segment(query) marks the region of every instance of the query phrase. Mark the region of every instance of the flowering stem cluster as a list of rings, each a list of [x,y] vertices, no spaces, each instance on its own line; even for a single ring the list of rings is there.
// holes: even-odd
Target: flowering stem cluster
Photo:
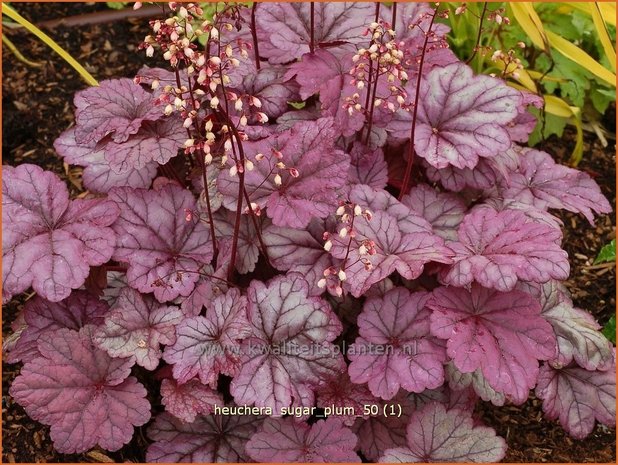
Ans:
[[[412,120],[410,138],[410,142],[408,150],[406,167],[401,190],[399,196],[400,201],[407,192],[409,187],[411,175],[415,152],[414,148],[415,144],[415,135],[417,118],[418,102],[424,62],[426,55],[431,49],[428,47],[430,39],[433,39],[432,48],[438,48],[443,46],[442,40],[436,40],[436,35],[431,31],[437,17],[444,17],[449,14],[445,11],[440,12],[439,7],[436,7],[430,15],[430,22],[426,31],[423,31],[425,37],[418,62],[418,68],[415,92],[414,101],[412,108],[413,115]],[[426,19],[426,15],[421,15],[417,22],[410,26],[410,28],[416,27],[421,28],[420,23]]]
[[[367,239],[358,240],[355,225],[357,218],[361,217],[370,222],[372,218],[372,214],[369,209],[364,209],[359,205],[349,201],[341,202],[336,212],[336,216],[341,226],[338,230],[337,236],[341,239],[347,239],[346,252],[342,262],[337,266],[332,266],[324,269],[323,276],[318,283],[318,287],[323,288],[328,286],[329,290],[339,296],[343,295],[343,283],[347,278],[346,269],[357,262],[348,263],[351,252],[353,248],[353,242],[358,248],[357,252],[359,256],[358,260],[362,263],[366,271],[370,271],[373,268],[369,257],[376,254],[375,241]],[[324,248],[328,253],[333,245],[330,232],[325,232],[322,237],[325,241]],[[329,279],[334,279],[335,283],[329,283]]]
[[[153,56],[156,46],[163,52],[163,58],[169,62],[176,76],[176,86],[165,85],[159,100],[166,105],[164,111],[167,116],[179,111],[188,137],[184,145],[186,154],[201,167],[210,229],[215,244],[216,240],[213,215],[208,190],[208,166],[216,161],[220,167],[226,166],[229,157],[233,164],[229,173],[239,177],[239,190],[229,272],[230,280],[234,271],[243,201],[249,206],[253,205],[245,189],[244,173],[253,169],[253,163],[245,157],[242,141],[248,139],[241,129],[248,124],[248,119],[251,115],[260,123],[266,123],[269,119],[261,110],[261,101],[253,95],[240,95],[225,88],[232,82],[228,73],[248,58],[251,45],[239,39],[225,43],[220,35],[231,32],[241,20],[240,6],[226,4],[220,12],[215,11],[212,20],[203,20],[203,11],[199,4],[170,2],[169,6],[174,15],[164,21],[156,20],[151,22],[153,34],[147,36],[141,46],[148,56]],[[255,27],[255,4],[252,10],[251,25],[257,70],[259,65]],[[267,251],[263,245],[253,208],[248,208],[265,255]],[[201,51],[196,43],[201,36],[206,36],[205,45]],[[232,105],[239,116],[238,121],[234,121],[230,115]],[[152,88],[157,88],[160,84],[155,80]],[[215,265],[218,252],[215,246]]]
[[[356,93],[346,99],[345,106],[350,114],[355,111],[364,112],[366,126],[365,143],[368,143],[372,126],[375,107],[381,107],[388,111],[393,112],[400,108],[405,110],[409,107],[406,103],[407,94],[402,86],[408,78],[408,76],[402,65],[403,56],[402,43],[395,40],[395,32],[389,23],[382,20],[378,20],[370,25],[364,33],[371,36],[371,43],[368,49],[360,48],[353,57],[354,66],[349,73],[354,78],[349,82],[361,92],[365,90],[365,102],[362,106],[360,93]],[[381,77],[386,77],[386,89],[382,89],[382,94],[378,95],[378,85]]]

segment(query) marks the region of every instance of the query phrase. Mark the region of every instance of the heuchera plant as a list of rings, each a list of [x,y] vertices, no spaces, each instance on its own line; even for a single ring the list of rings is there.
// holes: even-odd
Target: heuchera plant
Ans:
[[[534,389],[548,418],[557,419],[575,439],[589,435],[596,421],[613,426],[615,419],[615,352],[587,311],[575,308],[562,282],[570,273],[556,208],[583,214],[592,224],[594,214],[609,213],[611,207],[589,175],[556,163],[549,154],[520,146],[532,129],[527,106],[540,106],[539,98],[508,86],[503,79],[477,75],[448,50],[439,7],[411,4],[336,3],[255,3],[250,7],[227,3],[206,21],[198,4],[168,4],[169,16],[151,21],[152,32],[140,46],[148,57],[160,52],[170,67],[142,69],[134,79],[111,79],[75,94],[76,121],[54,144],[65,162],[83,167],[83,183],[89,192],[72,201],[64,181],[32,164],[3,168],[3,302],[32,288],[37,295],[26,302],[5,347],[7,361],[25,364],[9,391],[33,419],[51,426],[51,438],[60,453],[83,452],[97,445],[113,452],[129,442],[136,428],[149,422],[147,461],[371,461],[402,462],[500,461],[507,445],[472,415],[477,402],[523,404]]]

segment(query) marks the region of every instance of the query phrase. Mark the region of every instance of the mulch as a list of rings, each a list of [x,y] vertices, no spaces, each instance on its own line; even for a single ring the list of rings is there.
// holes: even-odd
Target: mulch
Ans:
[[[42,43],[24,31],[4,31],[28,59],[43,63],[43,67],[31,68],[18,61],[3,47],[2,113],[3,117],[3,163],[14,165],[22,163],[36,163],[67,178],[65,168],[53,149],[53,142],[73,121],[72,97],[76,91],[87,86],[76,73]],[[616,431],[598,424],[590,437],[580,441],[569,438],[558,424],[544,419],[540,401],[532,396],[524,406],[496,407],[482,403],[477,409],[478,416],[507,440],[509,447],[505,462],[615,462]],[[567,284],[577,306],[587,310],[603,325],[615,312],[615,265],[595,267],[592,263],[601,247],[615,237],[615,218],[613,214],[599,217],[593,227],[582,217],[562,212],[560,216],[565,225],[564,246],[571,259],[571,277]],[[81,455],[65,455],[54,452],[49,436],[49,428],[29,419],[22,408],[8,396],[8,386],[19,373],[20,365],[2,365],[2,394],[3,462],[143,462],[148,442],[145,436],[145,428],[138,428],[132,441],[120,451],[113,453],[96,450]],[[83,27],[57,27],[50,34],[98,79],[133,75],[144,64],[154,65],[136,47],[147,32],[147,20],[131,20]],[[615,210],[615,140],[611,139],[608,147],[603,147],[594,134],[586,134],[584,159],[579,167],[594,177]],[[14,3],[14,7],[27,18],[35,22],[105,9],[105,4],[73,4]],[[574,145],[574,133],[568,129],[563,138],[553,138],[543,143],[543,148],[565,163]],[[10,324],[27,297],[23,296],[15,299],[3,308],[3,338],[11,333]],[[615,106],[606,116],[605,127],[615,131]]]

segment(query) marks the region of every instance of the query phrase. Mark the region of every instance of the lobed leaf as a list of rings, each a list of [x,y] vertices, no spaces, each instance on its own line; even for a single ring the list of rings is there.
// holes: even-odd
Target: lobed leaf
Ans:
[[[489,207],[474,210],[466,215],[458,230],[458,242],[449,243],[449,247],[455,252],[454,263],[443,276],[443,281],[447,284],[458,286],[465,286],[475,281],[486,287],[494,288],[501,291],[508,291],[514,288],[518,280],[542,283],[554,279],[567,279],[570,269],[567,253],[561,249],[557,242],[561,239],[561,232],[545,224],[530,222],[524,213],[516,210],[506,210],[499,212]]]
[[[371,298],[366,301],[362,312],[358,318],[359,336],[349,349],[348,356],[351,362],[348,369],[352,383],[367,383],[372,394],[387,400],[393,398],[401,387],[408,391],[418,392],[439,387],[444,383],[443,363],[447,361],[444,346],[430,334],[429,321],[430,312],[425,306],[430,294],[421,292],[412,293],[406,289],[398,287],[386,292],[382,298]]]
[[[154,292],[155,297],[161,302],[171,300],[181,295],[186,297],[192,291],[199,276],[198,272],[204,264],[208,264],[212,258],[212,244],[208,227],[201,222],[196,220],[186,221],[187,212],[193,212],[196,208],[195,200],[190,192],[174,184],[168,184],[157,190],[150,190],[123,188],[114,189],[109,195],[120,207],[120,216],[113,226],[117,236],[117,243],[113,258],[128,265],[127,276],[129,285],[143,293]]]
[[[62,453],[82,453],[98,445],[103,448],[112,451],[117,450],[130,441],[134,426],[141,426],[150,420],[150,405],[146,397],[146,389],[134,377],[129,376],[132,360],[124,358],[113,358],[93,345],[91,338],[92,326],[85,326],[79,332],[63,328],[42,335],[38,342],[39,355],[26,363],[10,388],[10,393],[17,402],[24,407],[29,416],[51,427],[51,438],[56,449]]]
[[[40,355],[38,348],[38,341],[44,334],[51,333],[62,328],[78,331],[87,324],[97,325],[103,322],[104,317],[109,310],[109,306],[85,291],[78,290],[72,292],[68,298],[59,302],[51,302],[37,295],[25,303],[22,311],[24,327],[20,330],[18,339],[5,360],[9,363],[22,362],[27,362]]]
[[[111,258],[115,247],[115,233],[109,227],[118,217],[118,207],[111,201],[104,199],[87,199],[70,200],[66,185],[54,173],[43,171],[39,166],[24,164],[17,167],[4,166],[2,172],[2,212],[3,232],[2,237],[3,259],[3,301],[31,287],[45,299],[56,302],[68,297],[72,289],[76,289],[83,285],[91,267],[104,264]]]
[[[435,234],[447,240],[457,240],[457,235],[456,230],[463,219],[466,212],[466,206],[462,199],[453,194],[439,192],[425,184],[418,184],[411,189],[409,193],[402,198],[402,203],[410,208],[413,212],[427,220],[430,223]]]
[[[310,5],[306,3],[266,3],[257,8],[256,19],[259,27],[265,32],[266,40],[260,45],[260,54],[268,59],[272,63],[285,63],[293,61],[309,51],[311,36]],[[315,8],[314,42],[318,47],[336,45],[342,42],[356,44],[364,41],[362,34],[365,28],[372,20],[374,12],[373,6],[367,3],[344,2],[316,3]]]
[[[252,415],[243,416],[237,415],[214,415],[198,416],[194,422],[186,423],[167,413],[162,413],[157,416],[154,423],[148,428],[148,436],[153,442],[148,448],[146,455],[146,462],[182,463],[211,463],[222,462],[226,463],[245,462],[249,461],[249,456],[245,451],[246,444],[263,419]]]
[[[440,403],[429,403],[419,411],[413,412],[407,430],[407,447],[394,448],[386,451],[379,461],[389,463],[432,462],[498,462],[504,457],[506,450],[506,442],[495,434],[491,428],[482,426],[474,426],[472,418],[464,413],[456,409],[448,410]]]
[[[354,451],[357,441],[356,435],[337,418],[331,418],[317,422],[310,426],[305,423],[296,423],[292,417],[281,419],[268,418],[262,425],[261,430],[252,436],[246,446],[247,453],[254,460],[258,462],[299,462],[303,463],[314,462],[329,463],[348,462],[360,463],[360,459]]]
[[[337,191],[345,185],[345,177],[338,176],[337,173],[346,173],[349,168],[349,156],[333,146],[337,135],[333,118],[323,118],[314,122],[297,123],[290,130],[286,130],[256,142],[247,142],[243,144],[248,158],[254,162],[255,169],[245,172],[245,187],[252,201],[262,208],[267,207],[267,214],[274,224],[278,226],[304,229],[313,217],[324,218],[337,208]],[[231,210],[235,210],[238,191],[238,177],[230,174],[228,170],[224,170],[219,177],[219,189],[224,197],[224,205]],[[295,168],[298,172],[298,177],[294,177],[287,169],[278,169],[275,165],[280,161],[288,168]],[[266,158],[261,161],[255,161],[255,156],[261,152]],[[279,151],[282,155],[281,161],[273,155],[274,151]],[[282,178],[279,186],[274,180],[278,174]]]
[[[433,311],[430,318],[432,334],[447,341],[447,353],[457,369],[463,373],[472,373],[479,368],[492,389],[505,394],[510,400],[522,404],[528,397],[529,390],[535,386],[538,373],[538,361],[553,359],[556,349],[556,339],[550,324],[542,318],[540,305],[533,297],[519,290],[500,292],[473,284],[470,289],[447,287],[436,288],[426,305]]]
[[[239,372],[241,354],[239,342],[251,334],[251,330],[246,315],[247,299],[236,289],[230,289],[226,294],[218,295],[207,307],[205,316],[194,316],[185,319],[176,326],[176,340],[174,344],[166,348],[164,354],[164,360],[173,365],[173,375],[179,384],[185,384],[198,375],[201,382],[212,387],[216,388],[219,373],[234,377]]]
[[[548,364],[544,364],[541,369],[538,384],[535,391],[537,396],[543,400],[543,409],[548,419],[559,419],[560,423],[571,436],[577,439],[583,439],[592,432],[596,420],[609,426],[614,426],[616,419],[616,386],[615,367],[606,371],[589,371],[577,366],[570,366],[562,368],[555,368]]]
[[[552,326],[557,338],[557,350],[555,358],[550,361],[553,365],[568,366],[573,361],[587,370],[606,370],[612,368],[614,356],[613,346],[600,331],[601,327],[589,313],[574,306],[566,289],[556,281],[550,281],[542,285],[521,285],[522,289],[539,298],[542,306],[542,315]]]
[[[98,348],[105,351],[112,357],[125,358],[132,358],[139,365],[149,370],[157,369],[162,353],[159,345],[173,344],[176,340],[175,331],[176,326],[184,317],[179,307],[162,305],[149,295],[145,295],[129,287],[122,289],[110,312],[106,315],[104,323],[94,332],[93,339]]]
[[[65,163],[76,165],[84,167],[82,177],[84,187],[93,192],[100,193],[107,193],[114,187],[148,188],[157,174],[157,163],[153,161],[146,164],[139,169],[131,168],[119,174],[114,171],[105,157],[105,150],[96,144],[92,147],[78,144],[75,139],[75,128],[71,128],[62,133],[59,138],[54,141],[54,149],[64,158]]]
[[[145,121],[156,121],[164,117],[162,106],[156,104],[154,96],[146,91],[131,79],[122,78],[101,81],[98,86],[90,87],[75,94],[74,101],[76,108],[76,126],[75,139],[80,144],[87,144],[101,141],[105,136],[110,135],[113,141],[120,143],[125,142],[132,135],[137,133]]]
[[[522,97],[520,93],[495,78],[480,75],[474,76],[471,69],[463,63],[455,63],[444,67],[437,67],[429,72],[421,82],[419,104],[415,140],[415,152],[431,165],[439,169],[451,165],[458,168],[474,168],[481,157],[493,157],[510,147],[511,140],[506,126],[517,116]]]
[[[199,380],[193,379],[184,384],[179,384],[174,380],[164,379],[161,384],[161,391],[162,403],[167,411],[184,422],[189,423],[193,423],[198,415],[211,413],[213,409],[214,405],[224,406],[222,395],[216,391],[207,386],[203,385]]]
[[[535,150],[527,150],[522,153],[518,172],[511,174],[508,187],[502,191],[503,198],[516,200],[520,202],[532,205],[540,209],[558,208],[577,213],[582,213],[593,225],[593,214],[611,213],[611,206],[607,200],[602,194],[596,182],[586,173],[564,166],[557,164],[549,154]]]
[[[248,317],[252,332],[251,336],[243,341],[241,348],[241,368],[232,381],[230,390],[237,404],[254,404],[260,407],[271,407],[277,416],[282,408],[292,406],[311,406],[314,398],[313,387],[319,384],[321,379],[338,375],[346,370],[343,358],[332,342],[342,330],[342,326],[328,303],[320,298],[308,296],[309,285],[299,274],[276,277],[266,285],[256,280],[252,281],[248,289]]]

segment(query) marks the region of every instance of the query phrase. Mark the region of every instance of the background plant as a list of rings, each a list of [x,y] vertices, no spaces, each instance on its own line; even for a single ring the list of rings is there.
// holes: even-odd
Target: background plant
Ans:
[[[514,85],[519,85],[544,97],[544,105],[539,114],[539,123],[530,136],[529,144],[533,145],[553,134],[561,136],[567,123],[574,125],[577,131],[576,143],[570,162],[576,166],[583,154],[583,128],[594,131],[606,145],[602,118],[609,104],[615,101],[615,5],[606,3],[508,3],[447,3],[450,12],[448,21],[451,31],[448,37],[455,53],[461,58],[470,61],[470,65],[478,72],[500,74]]]

